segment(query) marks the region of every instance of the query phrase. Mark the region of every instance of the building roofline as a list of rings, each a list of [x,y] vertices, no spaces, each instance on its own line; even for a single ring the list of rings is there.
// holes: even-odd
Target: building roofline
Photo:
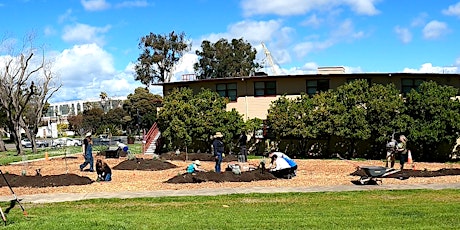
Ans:
[[[206,82],[214,82],[234,80],[251,80],[268,79],[291,78],[317,77],[335,77],[333,76],[341,77],[348,76],[348,77],[360,75],[367,76],[365,75],[374,76],[423,76],[430,75],[455,76],[460,77],[460,74],[456,73],[414,73],[396,72],[391,73],[329,73],[317,74],[319,73],[311,74],[284,75],[267,75],[251,76],[247,76],[224,78],[216,78],[204,79],[186,80],[178,81],[162,83],[152,83],[151,85],[157,86],[170,85],[191,83]]]

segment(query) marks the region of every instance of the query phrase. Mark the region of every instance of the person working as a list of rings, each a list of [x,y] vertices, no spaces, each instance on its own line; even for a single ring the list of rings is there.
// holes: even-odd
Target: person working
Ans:
[[[280,178],[291,179],[293,171],[287,161],[281,157],[278,157],[278,155],[273,154],[271,157],[270,171],[275,177]]]
[[[101,159],[97,159],[96,164],[96,170],[98,177],[97,181],[111,181],[112,175],[111,169],[107,163],[102,161]]]
[[[84,171],[83,170],[89,163],[90,167],[89,170],[90,172],[94,172],[94,162],[92,151],[93,142],[91,137],[91,133],[87,133],[83,144],[83,153],[85,161],[80,166],[80,171]]]
[[[215,165],[215,172],[217,173],[221,173],[221,164],[223,159],[224,149],[224,144],[222,140],[223,136],[221,132],[216,132],[215,136],[214,134],[213,145],[212,143],[214,153],[213,156],[214,154],[216,164]]]
[[[296,162],[290,158],[290,157],[283,153],[272,149],[269,154],[269,158],[273,158],[271,157],[275,155],[278,157],[283,159],[289,164],[292,176],[296,176],[296,171],[298,167]]]
[[[400,135],[399,140],[399,141],[396,147],[397,147],[397,152],[401,153],[400,154],[400,170],[403,170],[405,162],[407,162],[407,147],[406,142],[407,144],[407,139],[404,135]]]
[[[202,163],[198,160],[193,161],[190,165],[188,165],[186,169],[187,173],[192,174],[190,173],[201,172],[205,172],[205,170],[200,168],[201,164]]]
[[[240,152],[238,156],[238,162],[244,163],[247,162],[247,147],[246,149],[247,141],[247,136],[245,132],[242,132],[240,138],[239,137],[239,142]]]

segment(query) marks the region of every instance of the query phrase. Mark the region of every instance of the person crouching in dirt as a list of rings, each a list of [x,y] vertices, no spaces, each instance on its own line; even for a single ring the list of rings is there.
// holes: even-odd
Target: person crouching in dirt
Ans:
[[[396,149],[397,147],[397,152],[400,153],[400,170],[403,170],[405,162],[407,162],[408,158],[407,151],[407,147],[406,142],[407,144],[407,139],[404,135],[400,135],[398,145],[397,143]]]
[[[221,132],[216,132],[215,136],[214,134],[213,145],[212,143],[214,153],[213,156],[214,154],[216,164],[215,165],[215,172],[217,173],[221,173],[221,164],[223,159],[224,149],[224,144],[222,140],[223,135],[222,134]]]
[[[202,163],[198,160],[193,161],[190,165],[188,165],[186,169],[187,173],[191,174],[197,172],[205,172],[205,170],[200,168],[201,164]]]
[[[298,167],[296,162],[290,158],[290,157],[283,153],[272,149],[269,153],[269,158],[270,158],[275,155],[280,158],[284,159],[289,165],[291,168],[291,176],[296,176],[296,171]]]
[[[96,164],[96,170],[98,177],[97,181],[111,181],[112,174],[111,169],[107,163],[102,161],[101,159],[97,159]]]
[[[270,171],[275,177],[280,178],[291,179],[293,175],[293,171],[287,161],[281,157],[279,157],[276,155],[272,155],[271,160],[270,167]]]

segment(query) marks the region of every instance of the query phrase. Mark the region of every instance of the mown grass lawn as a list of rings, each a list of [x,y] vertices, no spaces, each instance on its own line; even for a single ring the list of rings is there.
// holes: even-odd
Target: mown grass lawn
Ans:
[[[8,216],[8,223],[2,229],[162,229],[460,229],[460,192],[456,190],[415,190],[401,191],[392,191],[330,192],[318,193],[255,194],[245,194],[214,196],[175,197],[125,199],[100,199],[72,202],[45,204],[24,204],[29,217],[22,216],[22,210],[18,207],[13,208]],[[2,207],[6,207],[8,203],[1,203]]]
[[[16,155],[17,151],[14,149],[10,149],[5,152],[0,152],[0,165],[4,165],[16,162],[18,162],[37,159],[44,158],[46,153],[47,153],[49,157],[63,156],[76,154],[78,153],[82,153],[82,146],[67,146],[69,147],[51,148],[53,147],[41,148],[37,148],[37,153],[33,153],[29,148],[24,151],[25,155],[20,156]],[[128,147],[132,153],[137,154],[142,152],[142,144],[129,144]],[[93,153],[95,154],[100,151],[106,150],[109,146],[103,145],[93,146]]]

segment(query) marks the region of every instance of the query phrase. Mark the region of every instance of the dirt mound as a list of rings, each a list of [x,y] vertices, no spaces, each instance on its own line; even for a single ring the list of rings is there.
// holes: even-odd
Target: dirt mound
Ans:
[[[132,160],[126,160],[121,162],[117,165],[112,168],[115,170],[136,170],[153,171],[164,170],[168,169],[177,168],[177,166],[173,164],[160,159],[150,159],[136,158]]]
[[[436,171],[422,170],[417,170],[405,169],[401,171],[385,176],[385,178],[396,178],[405,177],[403,178],[410,177],[434,177],[445,176],[456,175],[460,175],[460,169],[458,168],[454,168],[448,169],[444,168]],[[350,174],[352,176],[368,176],[363,169],[359,169]]]
[[[160,155],[160,158],[166,160],[180,160],[185,161],[187,157],[187,159],[192,161],[196,160],[205,161],[215,161],[215,157],[211,154],[207,153],[190,153],[186,154],[185,152],[181,152],[178,156],[175,152],[168,152]],[[226,162],[237,161],[237,156],[232,154],[233,155],[227,155],[223,158],[223,162]]]
[[[75,174],[66,174],[54,175],[38,176],[40,175],[32,176],[26,176],[11,174],[4,174],[6,179],[11,186],[12,187],[30,187],[34,188],[53,187],[65,186],[76,185],[85,185],[93,183],[95,181],[85,176],[79,176]],[[7,185],[4,179],[0,177],[0,187],[8,186]]]
[[[227,171],[221,173],[209,172],[199,172],[191,174],[186,173],[181,175],[178,175],[166,181],[165,183],[190,183],[213,182],[249,182],[263,180],[273,180],[278,179],[269,172],[263,172],[263,173],[259,170],[252,170],[254,171],[243,172],[238,175],[231,172]]]

